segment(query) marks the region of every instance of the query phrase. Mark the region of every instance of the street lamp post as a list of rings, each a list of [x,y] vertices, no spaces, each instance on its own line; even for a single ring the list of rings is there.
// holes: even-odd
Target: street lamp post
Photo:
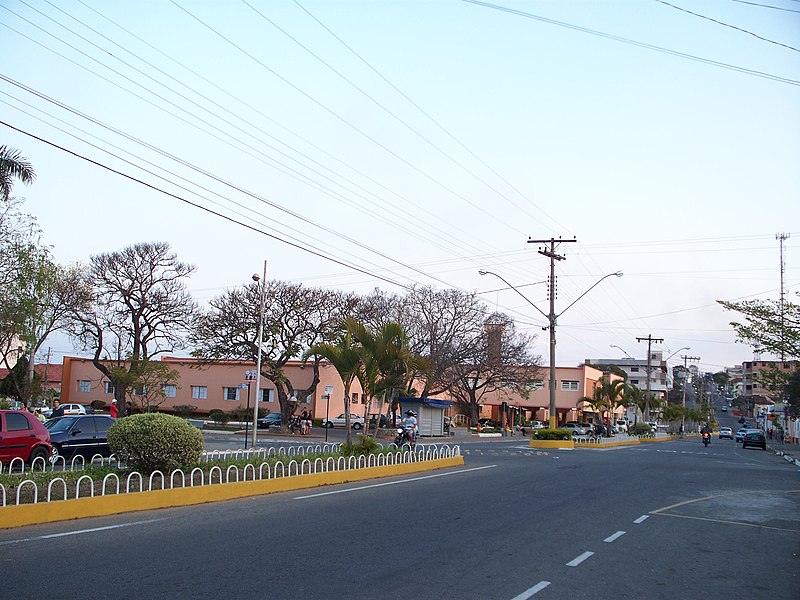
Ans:
[[[625,350],[621,347],[617,345],[613,344],[610,344],[610,347],[619,349],[620,350],[625,354],[627,358],[634,360],[632,356]]]
[[[544,316],[548,321],[550,351],[549,356],[550,363],[549,368],[550,381],[549,396],[549,427],[553,430],[556,426],[556,330],[557,319],[601,282],[611,276],[620,277],[624,274],[620,271],[604,275],[596,282],[558,314],[555,311],[554,293],[550,293],[550,304],[549,315],[544,312],[504,278],[496,273],[481,269],[479,275],[493,275],[501,280]],[[551,281],[554,276],[551,262]]]
[[[253,404],[253,418],[252,439],[252,447],[255,451],[257,443],[257,429],[258,409],[260,388],[261,372],[263,331],[265,303],[266,281],[267,262],[265,259],[263,269],[263,275],[261,278],[257,273],[252,276],[253,281],[260,283],[259,290],[259,306],[260,304],[259,316],[258,339],[255,392],[255,396]]]

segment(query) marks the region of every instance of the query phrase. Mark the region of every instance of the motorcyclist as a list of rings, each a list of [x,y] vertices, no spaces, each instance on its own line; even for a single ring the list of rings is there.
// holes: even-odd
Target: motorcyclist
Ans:
[[[701,429],[701,438],[706,444],[710,443],[712,430],[707,422]]]
[[[404,435],[410,445],[414,445],[416,440],[417,432],[417,424],[416,413],[412,410],[407,410],[404,414],[401,424],[404,431]]]

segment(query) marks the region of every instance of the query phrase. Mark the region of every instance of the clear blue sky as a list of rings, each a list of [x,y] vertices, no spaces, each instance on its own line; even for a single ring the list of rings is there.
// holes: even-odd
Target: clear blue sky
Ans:
[[[361,292],[377,287],[396,291],[415,282],[473,290],[538,334],[537,352],[548,354],[541,314],[494,278],[478,276],[478,268],[492,269],[517,286],[546,280],[549,265],[526,239],[578,238],[560,249],[567,259],[558,263],[557,313],[606,273],[622,270],[625,277],[607,279],[560,317],[558,364],[575,364],[589,357],[622,356],[610,343],[644,358],[646,348],[635,337],[661,337],[666,355],[688,345],[705,371],[751,359],[751,349],[736,343],[717,299],[778,298],[780,232],[785,232],[786,289],[795,301],[800,281],[800,51],[800,3],[793,0],[719,1],[509,2],[489,6],[460,1],[406,2],[328,1],[132,2],[5,0],[0,5],[0,120],[260,231],[254,231],[97,167],[2,125],[0,142],[20,149],[38,169],[36,184],[15,189],[38,219],[58,261],[69,263],[145,240],[170,241],[180,258],[198,267],[189,287],[201,301],[249,280],[267,258],[270,277]],[[546,313],[546,288],[542,283],[519,288]],[[345,264],[329,261],[260,233],[266,232]]]

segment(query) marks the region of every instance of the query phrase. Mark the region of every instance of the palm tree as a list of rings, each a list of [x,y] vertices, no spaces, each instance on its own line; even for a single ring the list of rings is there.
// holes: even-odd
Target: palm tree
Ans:
[[[600,381],[598,386],[595,391],[595,396],[602,404],[608,408],[610,414],[609,419],[609,425],[611,425],[611,415],[613,415],[613,410],[619,406],[625,404],[623,393],[626,386],[625,381],[620,379],[611,381],[605,379]],[[610,431],[607,431],[605,436],[610,437]]]
[[[354,379],[358,376],[362,366],[361,356],[355,344],[350,330],[345,326],[341,335],[336,344],[324,343],[319,343],[312,346],[303,354],[303,360],[316,355],[324,357],[332,364],[339,374],[344,384],[344,402],[346,437],[346,444],[351,446],[350,391]]]
[[[12,181],[15,177],[25,184],[31,184],[35,178],[35,172],[31,164],[18,151],[3,144],[0,148],[0,200],[7,202],[10,198],[13,185]]]
[[[644,415],[646,410],[647,405],[645,393],[642,389],[634,385],[627,385],[624,394],[627,405],[635,405],[637,409],[637,415],[639,411]]]

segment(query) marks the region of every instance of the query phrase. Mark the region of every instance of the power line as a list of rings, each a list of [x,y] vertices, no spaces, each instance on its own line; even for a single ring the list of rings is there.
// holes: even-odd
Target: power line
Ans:
[[[797,10],[780,7],[745,1],[746,0],[732,0],[732,1],[744,4],[766,8],[790,12],[800,13],[800,10]]]
[[[715,23],[747,34],[767,42],[790,49],[797,52],[800,52],[797,48],[769,39],[739,27],[722,22],[712,18],[683,8],[669,3],[663,0],[654,0],[657,2],[675,9]]]
[[[478,0],[461,0],[464,2],[469,3],[558,26],[620,42],[655,51],[660,52],[718,67],[791,85],[800,86],[800,81],[771,74],[709,59],[626,38],[540,16],[530,13]]]

